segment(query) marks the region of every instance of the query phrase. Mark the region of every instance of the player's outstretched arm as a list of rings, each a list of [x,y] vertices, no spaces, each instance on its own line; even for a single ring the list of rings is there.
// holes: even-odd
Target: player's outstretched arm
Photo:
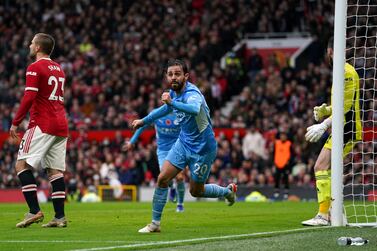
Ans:
[[[133,149],[134,148],[134,144],[133,144],[129,141],[126,142],[122,145],[121,150],[125,152]]]
[[[131,138],[130,141],[131,144],[135,144],[143,131],[150,125],[145,125],[140,128],[136,130],[136,131]]]
[[[167,105],[165,104],[158,108],[153,110],[145,117],[142,120],[144,124],[142,125],[148,125],[152,123],[156,120],[164,116],[165,116],[170,113],[172,109]]]
[[[131,138],[130,141],[125,142],[122,146],[122,151],[128,151],[134,148],[135,145],[142,132],[150,125],[144,125],[144,126],[136,130],[136,131]]]

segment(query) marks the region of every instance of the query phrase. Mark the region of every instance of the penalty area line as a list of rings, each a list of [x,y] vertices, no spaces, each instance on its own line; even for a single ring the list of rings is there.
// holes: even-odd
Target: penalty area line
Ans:
[[[325,227],[303,228],[285,230],[265,232],[252,233],[248,234],[229,235],[223,236],[208,237],[200,238],[188,239],[169,241],[164,241],[144,243],[140,243],[124,245],[104,247],[89,248],[83,249],[75,249],[69,251],[89,251],[110,250],[115,249],[134,248],[145,247],[157,245],[168,245],[184,243],[198,242],[207,241],[221,240],[232,239],[238,239],[248,237],[252,237],[268,235],[284,234],[288,233],[299,232],[311,231],[319,229],[332,228],[329,226],[323,226]]]

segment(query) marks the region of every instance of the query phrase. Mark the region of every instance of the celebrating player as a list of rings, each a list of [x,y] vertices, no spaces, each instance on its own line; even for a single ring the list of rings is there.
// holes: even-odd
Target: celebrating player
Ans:
[[[343,156],[347,155],[352,149],[357,141],[361,140],[361,131],[362,129],[360,117],[359,98],[359,77],[356,71],[350,64],[346,63],[345,65],[344,86],[344,143]],[[314,168],[316,180],[317,194],[319,206],[319,213],[313,218],[302,222],[303,225],[310,226],[321,226],[330,224],[329,214],[329,210],[331,203],[331,176],[330,172],[331,156],[331,151],[332,143],[330,135],[322,149],[315,164]],[[313,125],[307,128],[307,132],[305,138],[310,142],[317,142],[322,136],[327,129],[331,127],[332,121],[331,115],[332,111],[331,106],[324,104],[314,107],[314,117],[317,122],[326,117],[327,117],[322,123]],[[331,38],[328,43],[327,54],[332,65],[333,53],[333,38]]]
[[[175,114],[173,112],[168,114],[168,115],[154,121],[156,133],[157,145],[157,153],[160,171],[161,171],[164,161],[169,151],[172,147],[176,141],[179,135],[180,131],[180,126],[177,122]],[[178,191],[177,196],[177,205],[176,212],[183,212],[184,210],[183,204],[185,191],[184,176],[183,172],[181,172],[176,176],[177,188]],[[138,138],[144,129],[148,127],[148,125],[145,125],[137,130],[129,142],[127,142],[123,145],[122,149],[126,151],[133,148]],[[169,186],[172,190],[172,182],[170,182]]]
[[[195,197],[220,198],[225,197],[229,206],[233,205],[235,201],[235,195],[237,188],[236,184],[231,184],[227,187],[222,187],[215,184],[204,184],[208,178],[211,166],[216,156],[217,146],[209,115],[209,110],[204,97],[197,87],[188,81],[189,74],[187,66],[183,61],[175,59],[169,61],[166,73],[167,80],[171,86],[171,90],[162,94],[161,100],[165,104],[142,119],[133,121],[132,124],[133,128],[139,128],[146,124],[149,124],[173,111],[176,115],[177,121],[181,127],[181,131],[177,140],[168,154],[163,164],[162,170],[157,181],[157,186],[154,193],[153,200],[152,222],[138,231],[141,233],[160,232],[160,222],[163,209],[166,203],[169,182],[188,165],[190,172],[190,194]]]
[[[31,41],[30,50],[30,56],[35,58],[35,62],[29,65],[26,72],[26,88],[19,108],[10,128],[10,136],[16,140],[20,140],[17,131],[18,127],[25,117],[28,111],[30,114],[30,119],[28,129],[21,140],[19,147],[18,158],[15,167],[18,176],[22,186],[22,191],[29,208],[29,212],[25,215],[24,219],[15,226],[21,228],[43,221],[44,216],[39,206],[37,195],[37,186],[35,178],[33,174],[33,168],[38,168],[40,164],[46,169],[52,188],[52,200],[55,212],[55,217],[42,227],[67,227],[64,210],[65,190],[64,176],[66,148],[68,133],[68,126],[64,104],[64,89],[65,75],[60,65],[49,58],[54,48],[55,42],[52,36],[42,33],[37,33]]]

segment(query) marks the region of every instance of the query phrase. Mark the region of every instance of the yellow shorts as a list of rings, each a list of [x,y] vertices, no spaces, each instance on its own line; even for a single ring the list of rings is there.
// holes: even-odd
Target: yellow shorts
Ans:
[[[353,141],[351,140],[349,141],[344,145],[343,150],[343,157],[344,157],[351,152],[353,148],[356,144],[357,143]],[[332,146],[332,139],[331,135],[330,135],[327,140],[324,146],[324,148],[331,150]]]

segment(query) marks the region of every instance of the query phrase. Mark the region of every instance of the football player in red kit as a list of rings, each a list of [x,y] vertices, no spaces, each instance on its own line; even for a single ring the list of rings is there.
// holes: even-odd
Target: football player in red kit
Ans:
[[[28,128],[20,142],[17,162],[15,167],[22,186],[22,191],[29,208],[29,212],[25,215],[25,219],[18,223],[15,227],[26,227],[32,224],[43,221],[44,216],[39,206],[37,195],[37,187],[36,180],[33,173],[33,168],[37,168],[41,166],[46,169],[52,188],[52,192],[51,196],[55,212],[55,217],[42,227],[66,227],[67,223],[64,212],[65,190],[64,178],[66,149],[68,133],[68,124],[64,104],[64,91],[65,75],[59,64],[49,58],[54,48],[55,42],[52,36],[42,33],[38,33],[33,38],[30,45],[30,56],[36,61],[29,65],[26,72],[26,85],[23,97],[18,110],[13,120],[10,130],[10,136],[14,139],[19,140],[17,132],[18,127],[29,111],[30,119]]]

